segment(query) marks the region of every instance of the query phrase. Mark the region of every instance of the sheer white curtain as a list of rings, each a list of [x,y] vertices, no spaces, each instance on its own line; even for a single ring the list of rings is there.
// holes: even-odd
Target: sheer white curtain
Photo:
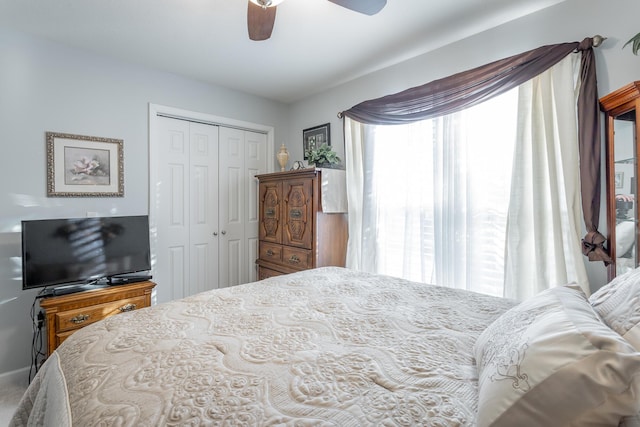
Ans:
[[[577,141],[575,135],[575,98],[571,60],[553,73],[568,74],[570,99],[566,99],[566,91],[557,97],[567,101],[544,112],[545,120],[532,119],[536,114],[532,109],[525,113],[522,89],[517,89],[472,108],[447,116],[406,125],[384,126],[363,125],[346,117],[345,127],[350,234],[346,264],[352,268],[497,295],[523,297],[545,280],[553,279],[548,275],[539,280],[528,277],[532,270],[558,270],[555,265],[531,264],[544,262],[554,264],[574,260],[573,265],[560,268],[567,271],[583,265],[580,257],[564,256],[570,249],[569,239],[559,240],[556,225],[563,227],[563,235],[577,238],[575,247],[579,254],[579,230],[570,228],[580,211],[578,187],[560,193],[578,196],[577,204],[567,205],[565,210],[551,210],[554,221],[535,222],[533,229],[526,214],[531,198],[521,196],[531,190],[522,186],[544,186],[536,194],[550,194],[548,181],[541,182],[525,173],[535,160],[534,170],[549,170],[549,180],[557,181],[558,165],[545,163],[550,159],[561,158],[563,167],[569,166],[577,177]],[[531,122],[548,139],[552,137],[540,126],[550,120],[566,122],[568,114],[572,116],[566,127],[574,126],[572,139],[562,130],[551,150],[563,153],[530,158],[523,155],[524,147],[517,150],[515,157],[516,138],[525,132],[520,128]],[[536,212],[543,206],[558,204],[550,199],[537,198],[533,203]],[[541,247],[532,244],[540,239],[557,249],[554,253],[545,247],[543,256],[537,252]],[[531,132],[530,145],[537,146],[537,132]],[[562,278],[575,280],[580,274],[567,274]],[[505,257],[505,249],[518,255]],[[529,290],[512,292],[514,288]]]
[[[522,300],[552,286],[576,281],[588,294],[589,284],[581,250],[581,206],[576,105],[578,93],[580,61],[579,54],[571,54],[546,72],[519,86],[518,121],[518,136],[514,160],[514,169],[508,225],[508,237],[506,245],[505,296]]]

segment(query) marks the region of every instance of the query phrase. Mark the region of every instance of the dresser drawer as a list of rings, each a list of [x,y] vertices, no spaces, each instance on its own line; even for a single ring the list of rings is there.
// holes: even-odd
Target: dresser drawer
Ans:
[[[144,296],[139,296],[82,308],[56,313],[57,333],[78,329],[112,315],[141,308],[146,306],[146,300]]]
[[[157,285],[149,280],[114,286],[110,286],[69,294],[46,297],[40,300],[40,306],[44,313],[46,321],[47,339],[47,355],[51,355],[59,345],[75,332],[83,327],[94,323],[109,316],[150,306],[152,290]]]
[[[267,243],[260,241],[259,246],[259,255],[260,259],[272,262],[279,263],[282,261],[282,254],[283,249],[282,245]]]
[[[313,267],[312,256],[312,251],[310,250],[301,249],[284,246],[282,252],[282,264],[291,267],[298,269],[307,269]]]

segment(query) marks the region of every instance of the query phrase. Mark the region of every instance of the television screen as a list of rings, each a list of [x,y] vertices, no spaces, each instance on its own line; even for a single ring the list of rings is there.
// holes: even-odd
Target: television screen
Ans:
[[[22,249],[23,289],[60,285],[86,283],[97,279],[150,270],[149,222],[146,216],[97,217],[83,218],[35,220],[22,221]]]

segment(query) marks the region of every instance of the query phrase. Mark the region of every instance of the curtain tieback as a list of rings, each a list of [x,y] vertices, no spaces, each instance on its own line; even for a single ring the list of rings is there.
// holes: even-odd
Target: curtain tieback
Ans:
[[[582,251],[584,255],[588,257],[590,261],[603,261],[606,266],[613,262],[603,245],[606,241],[606,239],[602,234],[597,231],[589,231],[582,241]]]

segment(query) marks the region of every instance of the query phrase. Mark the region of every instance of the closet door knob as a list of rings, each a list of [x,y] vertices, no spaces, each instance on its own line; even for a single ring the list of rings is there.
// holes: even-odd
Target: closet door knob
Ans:
[[[226,231],[224,230],[222,230],[221,233],[222,235],[226,235]]]
[[[213,236],[218,236],[218,233],[217,232],[213,232]]]

